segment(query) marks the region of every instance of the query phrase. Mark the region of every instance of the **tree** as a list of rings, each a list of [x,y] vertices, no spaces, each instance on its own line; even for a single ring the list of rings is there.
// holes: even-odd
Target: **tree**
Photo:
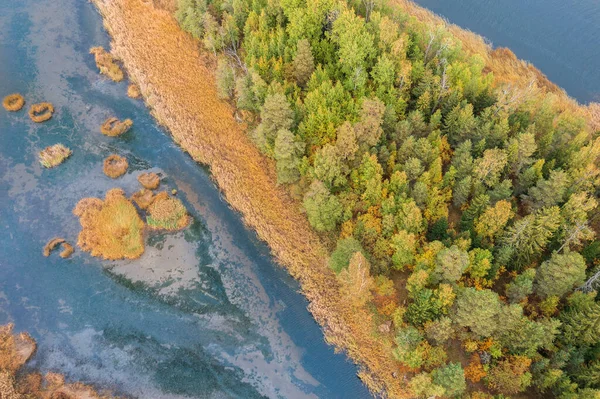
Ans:
[[[437,385],[433,383],[431,375],[428,373],[420,373],[412,378],[409,383],[410,389],[414,397],[421,399],[426,399],[440,397],[444,396],[446,391],[444,387]]]
[[[472,104],[468,104],[465,106],[458,105],[451,110],[446,117],[444,125],[450,144],[457,145],[463,142],[469,138],[473,132],[476,126],[476,120],[473,114],[473,108]]]
[[[370,264],[361,252],[357,251],[351,257],[348,268],[343,269],[338,275],[338,278],[341,283],[342,291],[350,303],[355,307],[363,307],[371,298],[371,290],[374,286],[374,282],[370,274]]]
[[[473,173],[475,178],[480,182],[485,184],[489,187],[492,187],[498,183],[502,172],[507,163],[507,158],[506,151],[501,149],[489,149],[484,151],[483,157],[477,159],[474,163],[474,169]]]
[[[600,303],[593,301],[597,293],[585,293],[578,291],[571,295],[568,300],[569,307],[561,313],[560,318],[563,323],[562,328],[564,333],[563,338],[568,344],[577,345],[593,345],[600,342]]]
[[[535,291],[540,297],[545,298],[553,295],[562,296],[583,283],[586,277],[585,273],[586,267],[584,258],[580,254],[573,252],[563,254],[553,253],[550,259],[542,263],[538,269],[535,284]]]
[[[483,337],[487,337],[493,334],[497,327],[498,322],[497,317],[501,309],[501,304],[498,295],[493,291],[486,289],[479,291],[474,288],[469,287],[460,292],[457,298],[455,314],[453,318],[456,323],[461,327],[465,327],[469,328],[476,334]]]
[[[175,16],[177,20],[183,29],[191,34],[197,39],[201,38],[204,32],[204,25],[203,20],[206,9],[206,1],[190,0],[179,0],[177,10]]]
[[[365,254],[364,250],[360,243],[356,239],[352,237],[348,237],[337,241],[336,248],[331,255],[329,262],[329,266],[337,273],[344,269],[348,267],[350,260],[355,253],[358,252]]]
[[[452,247],[444,249],[437,254],[435,265],[435,276],[437,281],[452,282],[458,281],[469,265],[469,256],[467,252],[458,248],[455,244]]]
[[[330,231],[335,228],[342,214],[342,209],[338,200],[335,196],[331,194],[324,184],[318,180],[314,180],[311,184],[307,192],[304,197],[303,204],[308,216],[309,222],[317,231]]]
[[[518,303],[533,292],[533,282],[537,271],[533,268],[525,270],[522,274],[517,275],[511,283],[507,284],[506,290],[506,294],[512,303]]]
[[[357,152],[359,148],[358,144],[356,140],[356,136],[353,126],[348,122],[344,122],[337,130],[337,136],[335,146],[337,152],[342,160],[349,163],[353,161],[356,157]]]
[[[431,341],[436,344],[443,344],[453,337],[454,333],[454,330],[452,326],[452,321],[448,316],[444,316],[436,320],[430,321],[425,324],[425,330],[427,338]]]
[[[550,176],[547,180],[543,179],[539,180],[536,186],[530,188],[525,199],[533,209],[537,209],[558,205],[562,202],[569,184],[570,180],[567,174],[561,170],[551,170]]]
[[[300,175],[299,171],[300,157],[303,146],[302,144],[297,142],[293,134],[288,129],[281,129],[278,133],[274,145],[274,155],[276,162],[278,183],[283,184],[293,183],[299,179]]]
[[[330,144],[327,144],[315,153],[314,166],[314,174],[316,178],[324,183],[330,188],[341,186],[346,183],[346,177],[347,169],[343,163],[337,151],[336,147]]]
[[[355,126],[356,138],[359,145],[364,145],[368,147],[374,146],[378,143],[383,131],[381,126],[383,122],[383,118],[385,111],[385,104],[378,99],[365,99],[362,104],[360,116],[360,121]]]
[[[531,360],[523,356],[517,356],[512,358],[500,361],[498,364],[491,367],[487,379],[489,387],[498,392],[509,395],[516,394],[525,390],[531,383],[532,375],[528,372]]]
[[[297,42],[297,50],[296,55],[294,58],[294,75],[299,86],[304,87],[309,80],[314,70],[314,60],[311,47],[309,41],[305,39],[302,39]]]
[[[254,138],[261,149],[269,154],[272,150],[273,145],[277,134],[280,130],[289,130],[293,123],[293,113],[284,94],[275,93],[267,96],[260,114],[261,118],[261,122],[255,130]]]
[[[498,201],[493,207],[489,207],[478,219],[475,223],[474,227],[477,234],[484,238],[492,240],[504,227],[513,215],[511,204],[507,201]]]
[[[449,363],[448,365],[435,369],[431,374],[433,383],[437,385],[442,386],[445,390],[445,395],[448,397],[453,397],[461,395],[466,389],[466,384],[463,367],[458,363]]]
[[[220,99],[226,100],[230,100],[233,96],[235,85],[235,78],[233,69],[227,60],[220,58],[218,61],[216,73],[217,93]]]
[[[392,256],[392,260],[395,270],[403,270],[405,266],[409,265],[413,263],[416,250],[416,238],[413,233],[409,233],[404,230],[399,230],[391,239],[391,246],[394,252]]]

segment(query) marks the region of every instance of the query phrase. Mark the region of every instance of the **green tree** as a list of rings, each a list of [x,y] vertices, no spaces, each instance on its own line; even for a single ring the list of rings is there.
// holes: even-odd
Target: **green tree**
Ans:
[[[460,363],[450,363],[447,365],[436,369],[431,373],[433,384],[441,386],[445,389],[445,395],[449,397],[457,397],[463,394],[466,389],[466,383],[464,375],[464,371]]]
[[[513,281],[506,286],[506,294],[512,303],[517,303],[519,302],[529,295],[533,293],[533,284],[536,273],[535,269],[531,268],[526,270],[522,273],[516,276]]]
[[[274,145],[274,157],[276,161],[278,183],[283,184],[294,183],[299,179],[300,175],[299,171],[300,157],[302,152],[303,146],[302,144],[297,142],[293,134],[288,129],[283,129],[278,132]]]
[[[334,195],[332,195],[324,184],[318,180],[314,180],[311,184],[307,192],[304,197],[303,204],[307,214],[311,226],[318,231],[330,231],[334,229],[342,214],[342,209],[338,200]]]
[[[479,291],[474,288],[469,287],[459,292],[456,303],[456,310],[453,319],[460,327],[465,327],[469,328],[476,334],[483,337],[487,337],[493,334],[497,327],[498,320],[497,319],[501,309],[501,304],[498,295],[494,292],[487,289]]]
[[[452,320],[448,316],[444,316],[436,320],[430,321],[425,324],[425,332],[428,340],[429,340],[436,344],[443,344],[453,337],[454,331],[452,324]]]
[[[202,38],[204,31],[204,14],[206,10],[206,2],[202,0],[178,0],[178,7],[175,16],[178,22],[184,30],[192,34],[197,39]]]
[[[219,97],[224,100],[230,100],[233,96],[234,91],[235,87],[235,79],[234,70],[226,59],[220,58],[218,61],[216,73],[215,72],[217,87],[217,93]]]
[[[582,284],[585,280],[586,276],[585,274],[586,266],[584,258],[580,254],[573,252],[563,254],[554,253],[550,259],[542,263],[538,269],[535,284],[535,291],[540,297],[544,298],[555,295],[562,296],[566,294],[574,288]]]
[[[547,180],[543,179],[539,180],[536,186],[530,188],[526,197],[526,200],[533,209],[539,209],[545,207],[550,207],[562,203],[564,197],[570,181],[568,176],[563,170],[551,170],[550,176]]]
[[[395,270],[403,270],[405,266],[409,265],[413,263],[416,250],[416,237],[413,233],[409,233],[404,230],[401,230],[391,237],[391,246],[393,250],[392,260]]]
[[[564,333],[563,338],[568,344],[579,345],[593,345],[600,342],[600,304],[594,300],[597,292],[587,293],[577,291],[571,295],[568,300],[569,307],[561,313],[560,318],[563,323],[562,328]]]
[[[275,93],[267,96],[260,114],[261,118],[261,122],[254,132],[254,140],[265,153],[270,154],[272,150],[277,133],[281,130],[289,130],[293,123],[293,113],[284,94]]]
[[[421,399],[443,397],[446,391],[444,387],[437,385],[433,383],[431,375],[428,373],[420,373],[412,378],[409,383],[409,386],[414,397]]]
[[[434,276],[437,281],[450,282],[455,282],[459,280],[464,272],[469,266],[469,256],[467,252],[458,248],[455,244],[452,247],[444,249],[437,254],[436,259]]]
[[[297,42],[297,50],[296,54],[294,58],[294,74],[297,82],[299,86],[304,87],[309,80],[314,70],[314,60],[311,47],[309,41],[306,39],[302,39]]]
[[[335,249],[331,255],[329,262],[329,266],[337,273],[344,269],[348,267],[351,258],[356,252],[360,252],[365,254],[365,252],[359,241],[352,237],[339,240],[338,241]]]

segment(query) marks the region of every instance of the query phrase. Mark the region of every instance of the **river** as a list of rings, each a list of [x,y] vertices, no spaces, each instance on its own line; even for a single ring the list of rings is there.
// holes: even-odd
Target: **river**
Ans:
[[[532,63],[570,95],[582,103],[593,101],[600,101],[600,46],[600,2],[595,0],[413,0],[418,4],[429,9],[461,27],[471,30],[487,38],[495,46],[508,47],[519,57]]]
[[[0,97],[16,91],[26,96],[26,109],[11,114],[0,109],[0,324],[14,322],[16,331],[28,331],[37,341],[39,348],[27,367],[43,372],[53,371],[65,374],[67,379],[113,390],[116,394],[142,398],[360,398],[370,396],[358,378],[356,366],[325,343],[321,330],[307,310],[307,301],[299,292],[299,285],[271,258],[268,247],[243,225],[240,215],[232,210],[222,198],[208,171],[187,156],[155,122],[142,102],[126,97],[127,81],[116,84],[99,75],[88,49],[97,45],[108,46],[109,41],[100,17],[91,3],[81,0],[4,0],[0,2]],[[121,187],[129,195],[140,189],[136,176],[147,169],[163,175],[161,189],[176,190],[194,218],[193,224],[181,233],[149,234],[145,255],[134,261],[104,262],[78,250],[66,261],[56,255],[44,258],[41,249],[51,237],[60,236],[75,244],[80,227],[72,210],[81,197],[103,197],[108,188]],[[73,149],[73,155],[60,167],[45,170],[38,162],[37,153],[46,146],[60,142]],[[102,174],[101,161],[112,152],[127,157],[130,166],[127,174],[115,181]],[[109,116],[134,119],[134,128],[119,138],[104,137],[99,131],[100,124]],[[52,101],[57,111],[47,123],[34,124],[26,114],[27,105],[42,101]]]

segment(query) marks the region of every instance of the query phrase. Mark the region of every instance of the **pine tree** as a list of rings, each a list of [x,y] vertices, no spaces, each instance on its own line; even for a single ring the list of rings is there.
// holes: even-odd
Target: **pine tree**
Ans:
[[[573,252],[563,254],[554,253],[550,259],[542,263],[538,269],[535,282],[535,292],[543,298],[551,296],[562,296],[585,281],[585,272],[586,266],[584,258],[580,254]]]
[[[456,303],[456,312],[453,319],[460,327],[468,327],[476,334],[482,337],[487,337],[493,334],[498,325],[497,315],[498,316],[502,307],[498,295],[494,292],[487,289],[479,291],[470,287],[465,289],[458,295]]]
[[[300,176],[299,169],[300,157],[303,145],[297,142],[293,134],[288,129],[281,129],[276,136],[274,147],[274,157],[276,161],[278,183],[285,184],[296,182]]]
[[[297,82],[299,86],[304,87],[309,80],[314,70],[314,60],[311,47],[309,42],[305,39],[300,39],[297,44],[297,50],[296,55],[294,58],[294,74]]]

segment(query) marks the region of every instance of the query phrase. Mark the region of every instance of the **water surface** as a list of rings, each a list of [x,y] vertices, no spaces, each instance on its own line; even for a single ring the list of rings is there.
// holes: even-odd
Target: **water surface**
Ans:
[[[90,2],[79,0],[4,0],[0,2],[0,97],[13,92],[23,93],[28,104],[50,100],[57,110],[53,118],[42,125],[30,122],[25,109],[14,114],[0,110],[0,323],[14,322],[16,331],[29,331],[38,342],[38,350],[28,366],[41,372],[54,371],[66,374],[68,381],[79,381],[113,389],[118,394],[142,398],[306,398],[358,398],[370,396],[356,376],[356,367],[324,342],[321,330],[307,310],[307,302],[298,292],[298,284],[272,260],[267,247],[242,224],[240,215],[228,208],[206,170],[187,157],[156,124],[141,101],[126,97],[127,82],[114,83],[98,75],[88,48],[109,43],[98,14]],[[103,197],[108,188],[121,187],[129,195],[140,189],[136,176],[147,169],[163,175],[162,189],[176,189],[195,219],[192,225],[183,232],[148,235],[146,252],[139,260],[110,262],[98,260],[78,250],[70,260],[42,256],[42,246],[53,236],[60,236],[75,244],[80,225],[72,210],[81,197]],[[37,153],[46,146],[60,142],[72,148],[74,155],[58,168],[45,170],[38,164]],[[113,152],[127,157],[131,168],[125,176],[114,181],[102,174],[101,161]],[[99,133],[99,125],[109,116],[134,119],[134,128],[120,138],[110,138]]]
[[[596,0],[433,0],[413,0],[417,3],[446,18],[451,22],[482,35],[491,41],[494,46],[508,47],[520,58],[530,61],[554,82],[566,90],[569,95],[581,102],[600,101],[600,1]]]

